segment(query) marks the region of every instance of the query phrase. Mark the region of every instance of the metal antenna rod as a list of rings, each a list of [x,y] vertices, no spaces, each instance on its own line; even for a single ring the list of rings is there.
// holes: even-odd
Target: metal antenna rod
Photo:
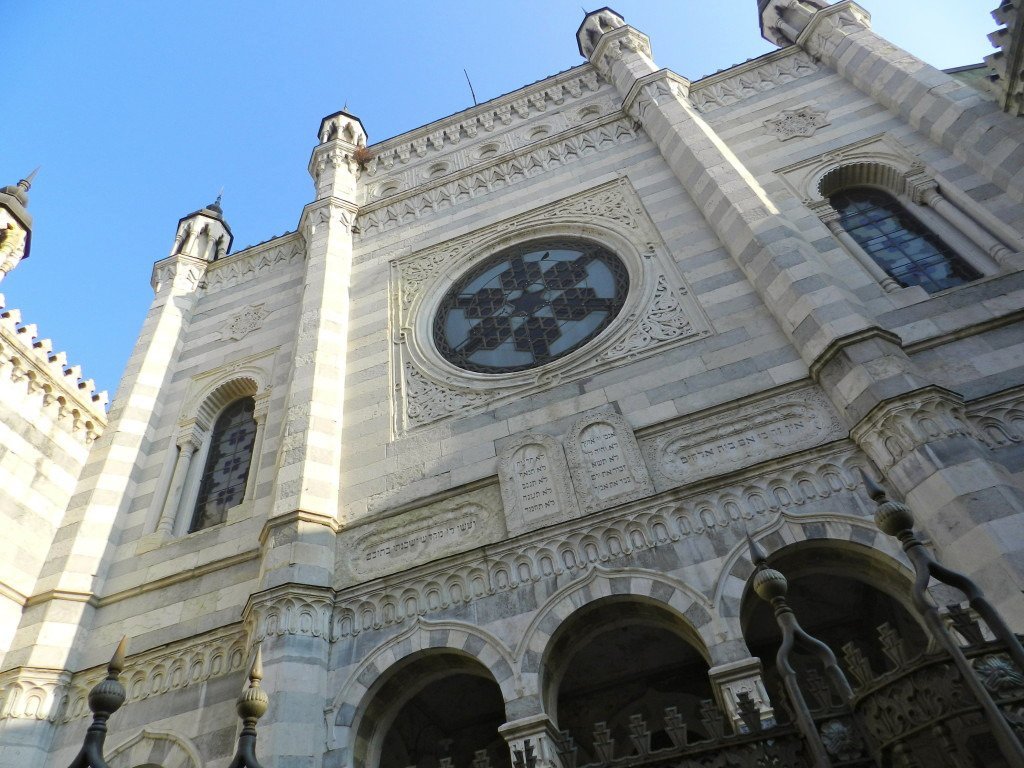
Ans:
[[[470,89],[472,98],[473,98],[474,106],[477,106],[478,104],[473,87],[467,71],[464,67],[464,74]]]

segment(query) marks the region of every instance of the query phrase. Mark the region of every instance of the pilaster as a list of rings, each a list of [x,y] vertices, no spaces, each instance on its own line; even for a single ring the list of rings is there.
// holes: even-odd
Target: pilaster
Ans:
[[[834,70],[842,77],[1002,188],[1014,199],[1024,202],[1024,165],[1019,161],[1007,162],[1020,144],[1019,127],[993,103],[974,90],[890,43],[873,32],[870,27],[870,14],[851,0],[843,1],[791,19],[791,28],[780,36],[767,38],[778,44],[794,43]]]
[[[75,651],[85,647],[105,558],[117,524],[134,492],[146,437],[158,412],[161,395],[188,327],[206,262],[179,254],[157,263],[153,275],[155,296],[109,414],[109,427],[96,442],[33,593],[29,598],[10,652],[4,661],[15,679],[23,679],[27,669],[44,670],[60,684],[66,670],[75,670],[80,664]],[[23,768],[42,765],[52,733],[51,719],[20,721],[15,731]],[[64,691],[53,691],[58,702]]]

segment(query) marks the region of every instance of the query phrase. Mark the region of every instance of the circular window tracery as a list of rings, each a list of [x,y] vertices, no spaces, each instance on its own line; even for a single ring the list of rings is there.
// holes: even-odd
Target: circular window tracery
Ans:
[[[516,372],[543,365],[573,352],[601,333],[622,309],[630,284],[626,267],[617,256],[599,245],[585,241],[552,239],[521,244],[499,252],[463,276],[445,297],[434,319],[433,334],[438,351],[450,362],[463,369],[484,373]]]

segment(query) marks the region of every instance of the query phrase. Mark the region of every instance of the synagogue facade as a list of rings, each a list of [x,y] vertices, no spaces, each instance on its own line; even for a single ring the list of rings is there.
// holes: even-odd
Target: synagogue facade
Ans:
[[[575,37],[583,64],[387,141],[369,145],[361,119],[341,111],[322,120],[308,167],[315,189],[292,232],[237,252],[219,201],[184,217],[152,275],[153,302],[108,414],[103,399],[16,314],[0,314],[0,391],[5,439],[0,454],[0,515],[11,534],[0,543],[0,736],[5,765],[69,765],[90,723],[88,695],[124,635],[126,705],[109,719],[105,753],[111,768],[228,766],[239,726],[234,703],[259,644],[270,708],[259,724],[259,759],[276,768],[498,768],[529,748],[545,768],[575,768],[741,734],[791,719],[776,658],[780,635],[772,607],[754,592],[750,537],[789,582],[789,602],[805,629],[835,650],[849,644],[877,674],[932,646],[912,599],[913,569],[899,541],[878,528],[861,469],[914,510],[919,534],[937,559],[973,580],[1016,631],[1024,630],[1024,132],[1004,79],[983,89],[929,66],[872,32],[869,13],[851,0],[758,0],[761,31],[779,50],[696,81],[658,66],[654,41],[608,7],[587,14]],[[14,187],[0,195],[12,254],[33,226]],[[820,729],[834,764],[854,764],[869,753],[826,722]],[[978,755],[966,725],[941,750]],[[961,600],[939,585],[931,593],[942,606]]]

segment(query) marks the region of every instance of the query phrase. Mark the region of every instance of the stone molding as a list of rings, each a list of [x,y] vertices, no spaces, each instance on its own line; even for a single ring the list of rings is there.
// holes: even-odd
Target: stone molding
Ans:
[[[326,642],[336,639],[332,636],[332,614],[335,603],[334,591],[328,588],[289,584],[251,596],[243,612],[243,620],[252,643],[258,643],[269,637],[296,635],[321,639]]]
[[[393,625],[483,598],[548,578],[583,573],[596,566],[629,561],[637,554],[692,537],[706,537],[714,541],[725,530],[763,529],[785,519],[822,519],[802,513],[803,506],[821,499],[852,497],[861,491],[857,469],[868,466],[864,455],[848,444],[809,456],[803,453],[798,462],[780,463],[756,473],[735,473],[723,479],[725,484],[681,494],[677,491],[544,529],[532,532],[503,543],[475,549],[439,565],[426,563],[399,574],[340,591],[334,606],[330,637],[334,640]],[[850,516],[837,511],[827,517],[849,521]]]
[[[560,106],[583,97],[586,92],[596,92],[602,84],[597,71],[587,63],[561,74],[498,98],[463,113],[461,119],[440,121],[369,147],[373,156],[366,164],[366,173],[372,177],[380,170],[389,170],[397,164],[404,165],[414,158],[421,159],[432,153],[458,145],[461,141],[476,139],[481,132],[490,133],[498,126],[509,126],[516,120],[524,120],[548,110],[551,105]]]
[[[391,261],[392,368],[394,431],[399,435],[453,416],[475,412],[512,396],[522,396],[581,375],[614,359],[640,359],[668,346],[710,335],[710,323],[669,256],[658,232],[627,178],[618,179],[418,252]],[[620,256],[629,273],[630,290],[621,313],[599,337],[563,358],[534,370],[505,374],[477,374],[460,369],[442,359],[433,345],[431,317],[458,275],[499,248],[538,237],[564,235],[568,231],[604,244]]]
[[[818,128],[830,125],[827,111],[817,109],[809,104],[795,109],[789,109],[783,110],[775,116],[764,121],[763,124],[768,134],[774,135],[781,141],[812,136]]]
[[[183,735],[168,731],[152,731],[143,728],[134,736],[110,750],[106,760],[108,768],[132,768],[150,763],[154,754],[158,754],[161,768],[203,768],[203,762],[199,750],[191,740]]]
[[[72,677],[70,673],[62,670],[30,667],[21,667],[6,671],[0,681],[0,721],[10,719],[25,719],[55,722],[61,717],[65,694],[68,684]]]
[[[979,439],[967,418],[963,399],[955,393],[937,386],[931,386],[909,392],[879,403],[851,430],[851,436],[879,468],[886,473],[905,456],[931,441],[957,436]]]
[[[847,437],[848,432],[828,399],[819,388],[811,386],[761,398],[741,404],[690,415],[660,428],[656,434],[647,433],[639,442],[658,491],[702,480],[720,473],[736,470]]]
[[[861,31],[870,29],[870,14],[865,10],[850,0],[845,0],[817,11],[799,35],[795,43],[819,60],[831,61],[834,52],[846,37]],[[891,50],[897,50],[890,45]]]
[[[688,99],[690,84],[686,79],[667,69],[661,69],[637,79],[623,101],[622,109],[633,118],[642,122],[646,119],[647,112],[651,106],[658,106],[663,99],[682,100]]]
[[[38,395],[41,411],[50,413],[55,422],[72,434],[90,444],[103,432],[107,422],[105,407],[109,399],[105,391],[96,392],[93,380],[83,379],[81,366],[67,364],[66,353],[52,353],[52,342],[48,339],[39,339],[36,324],[22,324],[19,309],[4,309],[4,297],[0,293],[0,376],[19,386],[23,386],[27,395]]]
[[[200,288],[203,282],[203,277],[210,265],[219,262],[209,262],[188,256],[180,255],[174,255],[156,263],[153,268],[151,276],[151,285],[155,293],[160,293],[167,287],[174,287],[176,283],[178,290],[186,293],[190,293]]]
[[[266,401],[272,392],[271,382],[273,375],[277,347],[256,354],[227,362],[216,368],[204,372],[190,379],[186,394],[183,399],[178,424],[184,426],[196,422],[202,431],[210,430],[219,412],[231,402],[245,396],[250,396],[259,401]]]
[[[303,260],[305,256],[305,245],[300,234],[293,232],[233,254],[226,258],[211,263],[206,270],[205,278],[199,286],[202,293],[209,294],[247,282],[267,272],[280,270],[283,265]]]
[[[299,229],[303,234],[307,243],[311,242],[321,229],[331,224],[339,225],[346,233],[353,231],[357,214],[357,208],[353,203],[336,197],[324,197],[306,206],[302,214]]]
[[[459,175],[448,175],[434,184],[419,184],[413,190],[361,208],[358,218],[359,235],[364,238],[382,233],[455,207],[555,169],[574,163],[584,157],[636,140],[641,135],[631,122],[616,114],[592,124],[588,123],[573,131],[562,132],[529,150],[501,155],[487,165],[477,165]]]
[[[708,113],[720,108],[735,104],[777,87],[817,72],[820,67],[813,57],[795,47],[791,47],[691,83],[689,94],[690,101],[699,113]]]

